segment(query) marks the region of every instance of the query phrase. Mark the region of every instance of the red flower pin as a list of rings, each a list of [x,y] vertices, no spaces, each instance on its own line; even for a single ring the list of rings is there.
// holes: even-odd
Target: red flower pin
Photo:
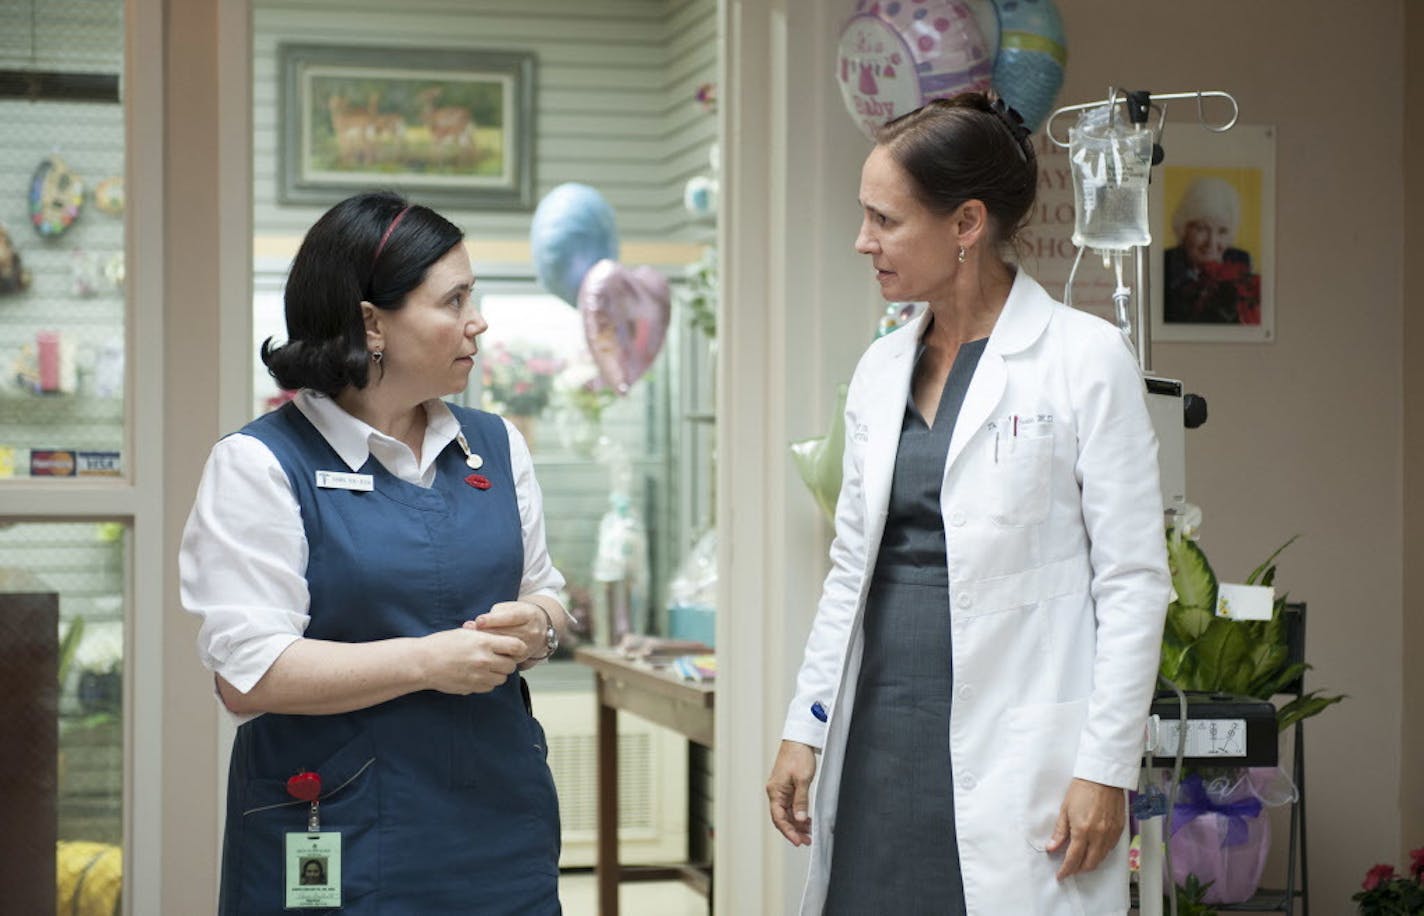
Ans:
[[[309,802],[317,800],[321,793],[322,784],[320,776],[316,772],[304,771],[289,778],[287,782],[287,790],[290,795],[299,800]]]
[[[465,478],[465,482],[476,489],[487,490],[491,488],[492,484],[488,478],[479,474],[470,474]]]

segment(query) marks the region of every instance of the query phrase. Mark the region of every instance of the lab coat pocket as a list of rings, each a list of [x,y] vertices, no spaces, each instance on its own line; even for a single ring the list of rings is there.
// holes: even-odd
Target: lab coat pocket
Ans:
[[[1048,518],[1051,492],[1050,486],[1053,451],[1053,417],[1049,415],[1009,416],[996,420],[989,426],[994,454],[991,494],[991,518],[998,525],[1005,527],[1023,527],[1042,523]]]
[[[1022,705],[1009,710],[1007,718],[1008,742],[1013,751],[1010,761],[1017,773],[1015,802],[1025,840],[1034,850],[1045,851],[1054,831],[1061,806],[1070,785],[1080,739],[1087,712],[1087,699],[1060,703]]]

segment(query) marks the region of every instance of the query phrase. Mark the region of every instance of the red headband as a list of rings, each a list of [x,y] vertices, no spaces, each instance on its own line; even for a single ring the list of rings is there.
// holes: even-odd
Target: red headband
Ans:
[[[406,205],[394,218],[382,236],[380,240],[373,256],[373,263],[378,259],[386,244],[393,232],[406,214],[411,209],[411,205]]]

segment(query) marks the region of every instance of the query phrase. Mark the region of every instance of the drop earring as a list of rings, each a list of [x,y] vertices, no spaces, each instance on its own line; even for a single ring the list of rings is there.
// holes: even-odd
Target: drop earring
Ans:
[[[962,264],[966,262],[967,258],[967,250],[962,245],[958,250],[958,257],[957,255],[958,262]]]
[[[371,360],[378,366],[382,363],[383,357],[383,351],[379,350],[374,350],[370,356]]]

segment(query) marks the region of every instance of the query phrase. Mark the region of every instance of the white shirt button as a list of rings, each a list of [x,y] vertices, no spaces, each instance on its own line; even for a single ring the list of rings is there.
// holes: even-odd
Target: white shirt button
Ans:
[[[967,609],[972,606],[972,599],[970,593],[966,591],[960,591],[955,599],[958,606],[963,609]]]
[[[977,785],[977,781],[972,773],[963,773],[959,780],[959,787],[965,791],[972,791]]]
[[[950,519],[952,526],[959,527],[963,526],[965,524],[966,520],[964,513],[959,511],[955,511],[951,515]]]
[[[957,692],[958,696],[961,700],[968,700],[973,698],[975,694],[974,687],[968,684],[964,684],[959,687]]]

